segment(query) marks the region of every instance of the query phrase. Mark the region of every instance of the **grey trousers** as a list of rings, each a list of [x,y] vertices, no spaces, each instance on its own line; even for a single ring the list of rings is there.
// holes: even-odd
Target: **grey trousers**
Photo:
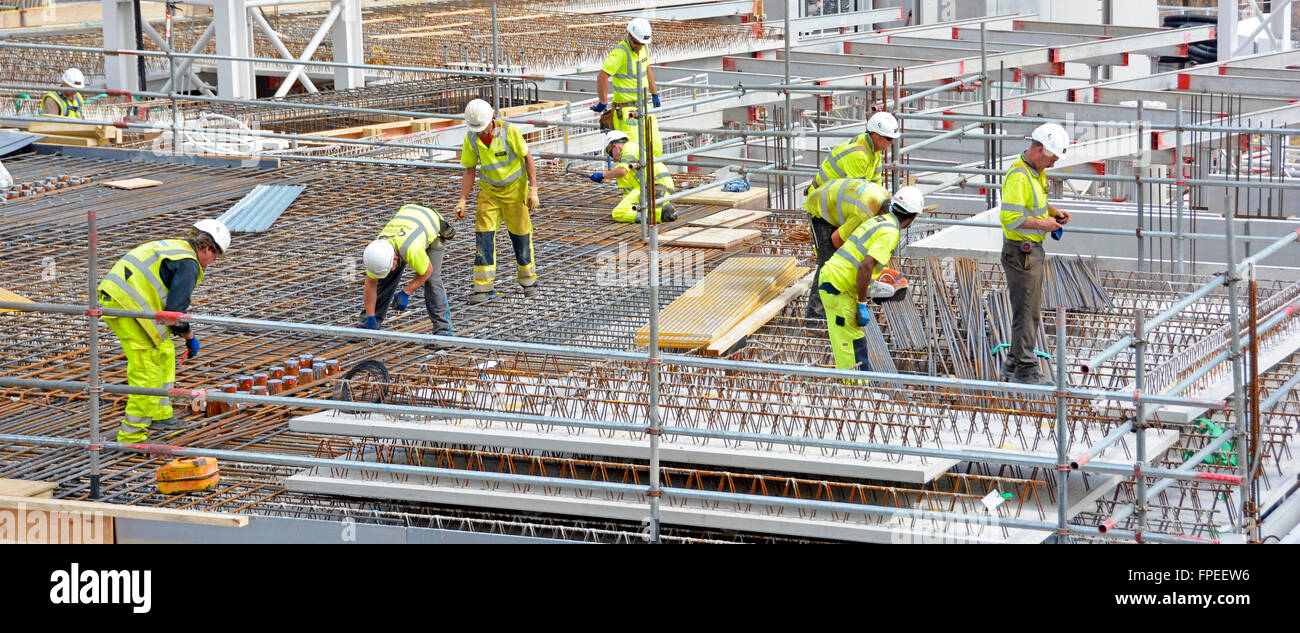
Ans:
[[[1041,329],[1044,278],[1045,270],[1045,254],[1042,246],[1036,246],[1027,253],[1021,251],[1019,243],[1004,241],[1001,257],[1002,266],[1007,280],[1013,316],[1011,351],[1008,361],[1009,371],[1023,373],[1038,368],[1038,363],[1034,350],[1038,333]]]
[[[834,254],[836,250],[832,241],[832,235],[838,228],[821,218],[810,216],[811,224],[811,232],[816,259],[816,269],[814,273],[814,280],[820,280],[820,272],[823,266]],[[824,316],[824,310],[818,288],[819,281],[811,286],[807,303],[807,316]]]
[[[441,273],[444,256],[446,251],[443,238],[439,237],[432,242],[426,250],[432,270],[431,276],[423,285],[426,308],[433,327],[433,335],[452,335],[452,328],[450,320],[449,305]],[[378,282],[375,316],[378,323],[382,324],[394,296],[399,286],[407,263],[400,259],[398,264],[388,276]]]

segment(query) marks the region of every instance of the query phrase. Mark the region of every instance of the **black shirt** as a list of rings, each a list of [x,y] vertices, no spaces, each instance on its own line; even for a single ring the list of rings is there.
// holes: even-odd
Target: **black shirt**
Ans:
[[[166,303],[162,309],[166,311],[183,312],[188,311],[190,305],[192,293],[197,283],[200,269],[197,261],[192,259],[182,259],[178,260],[164,260],[160,266],[160,277],[164,285],[168,290],[168,295]],[[190,325],[185,323],[169,327],[173,333],[183,336],[190,331]]]

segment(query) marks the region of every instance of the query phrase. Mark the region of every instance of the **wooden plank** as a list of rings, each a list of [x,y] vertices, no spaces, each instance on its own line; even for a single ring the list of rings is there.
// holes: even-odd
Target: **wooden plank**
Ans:
[[[0,301],[26,303],[33,303],[30,299],[4,289],[0,287]],[[0,309],[0,313],[13,312],[18,312],[17,310],[7,309]]]
[[[86,514],[101,512],[107,517],[162,521],[225,527],[245,527],[249,520],[248,516],[185,510],[132,506],[108,503],[59,499],[45,499],[4,495],[0,499],[0,507],[15,508],[21,504],[28,510],[63,512],[80,512]]]
[[[112,140],[117,138],[118,134],[117,128],[105,125],[96,125],[81,123],[72,123],[60,121],[37,121],[30,123],[28,131],[34,134],[38,134],[85,137],[103,140]]]
[[[726,249],[761,238],[761,231],[749,229],[707,228],[687,226],[675,229],[662,233],[660,237],[661,244],[667,246],[675,246]]]
[[[89,138],[78,136],[70,136],[46,134],[41,140],[42,143],[57,145],[74,146],[89,147],[98,146],[98,140],[94,138]]]
[[[433,31],[441,31],[474,24],[473,22],[467,21],[447,24],[421,26],[402,28],[398,30],[403,33],[413,33]]]
[[[53,490],[57,487],[56,483],[40,481],[13,479],[0,479],[0,496],[39,498],[51,498]]]
[[[759,208],[766,204],[767,189],[762,187],[753,187],[748,192],[726,192],[718,190],[708,190],[677,199],[678,204],[692,204],[754,209]]]
[[[762,211],[746,209],[732,209],[719,212],[704,217],[689,221],[687,225],[724,228],[736,228],[767,217],[773,214],[769,211]]]
[[[378,40],[399,40],[425,38],[430,38],[444,36],[463,35],[462,31],[456,30],[451,30],[447,31],[440,31],[424,33],[405,33],[371,36],[371,39]]]
[[[456,15],[483,13],[487,10],[480,8],[478,9],[470,9],[446,11],[441,12],[427,13],[423,14],[423,17],[432,18],[442,17]]]
[[[717,339],[705,349],[708,356],[720,356],[729,350],[744,337],[754,333],[783,310],[793,300],[800,296],[804,295],[813,284],[815,272],[811,272],[783,291],[779,295],[756,310]]]
[[[143,178],[132,178],[123,180],[104,182],[104,186],[117,189],[132,190],[160,186],[164,182]]]

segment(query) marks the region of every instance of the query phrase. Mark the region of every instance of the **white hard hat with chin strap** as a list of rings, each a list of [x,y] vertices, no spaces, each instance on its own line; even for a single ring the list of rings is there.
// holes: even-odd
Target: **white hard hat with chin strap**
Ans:
[[[380,279],[387,277],[393,268],[393,262],[396,251],[390,242],[378,239],[371,242],[366,248],[363,255],[364,266],[371,276]]]

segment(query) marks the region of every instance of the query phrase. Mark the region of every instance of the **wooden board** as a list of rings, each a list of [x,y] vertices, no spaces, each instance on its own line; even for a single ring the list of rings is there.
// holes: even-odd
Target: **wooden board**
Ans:
[[[766,206],[767,189],[762,187],[753,187],[747,192],[727,192],[716,189],[707,190],[686,196],[677,200],[678,205],[689,204],[719,206],[735,208],[757,209]]]
[[[769,211],[761,211],[746,209],[730,209],[689,221],[687,225],[696,226],[727,228],[736,228],[767,217],[773,214]]]
[[[104,186],[118,189],[133,190],[158,186],[164,184],[160,181],[143,178],[131,178],[123,180],[104,182]]]
[[[3,495],[0,499],[0,507],[15,508],[21,503],[28,510],[60,512],[80,512],[86,514],[101,512],[108,517],[163,521],[225,527],[245,527],[249,520],[248,516],[209,512],[133,506],[109,503],[58,499],[48,499]]]
[[[117,127],[105,125],[96,125],[81,123],[72,123],[60,121],[37,121],[29,123],[28,132],[35,134],[70,136],[92,138],[100,140],[115,140],[119,136]]]
[[[43,498],[51,498],[53,489],[57,487],[56,483],[40,481],[13,479],[0,479],[0,496]]]
[[[33,303],[30,299],[4,289],[0,287],[0,301],[22,303]],[[9,309],[0,309],[0,313],[13,312],[18,312],[20,311]]]
[[[71,136],[47,134],[39,141],[46,144],[72,146],[93,147],[99,144],[97,139],[78,136]]]
[[[761,231],[749,229],[710,228],[687,226],[666,231],[660,235],[660,244],[664,246],[675,246],[724,249],[729,248],[761,238]]]
[[[706,352],[709,356],[720,356],[729,350],[743,338],[755,332],[777,315],[793,300],[805,294],[812,287],[815,273],[810,273],[783,291],[779,295],[756,310],[717,339],[707,347]]]

